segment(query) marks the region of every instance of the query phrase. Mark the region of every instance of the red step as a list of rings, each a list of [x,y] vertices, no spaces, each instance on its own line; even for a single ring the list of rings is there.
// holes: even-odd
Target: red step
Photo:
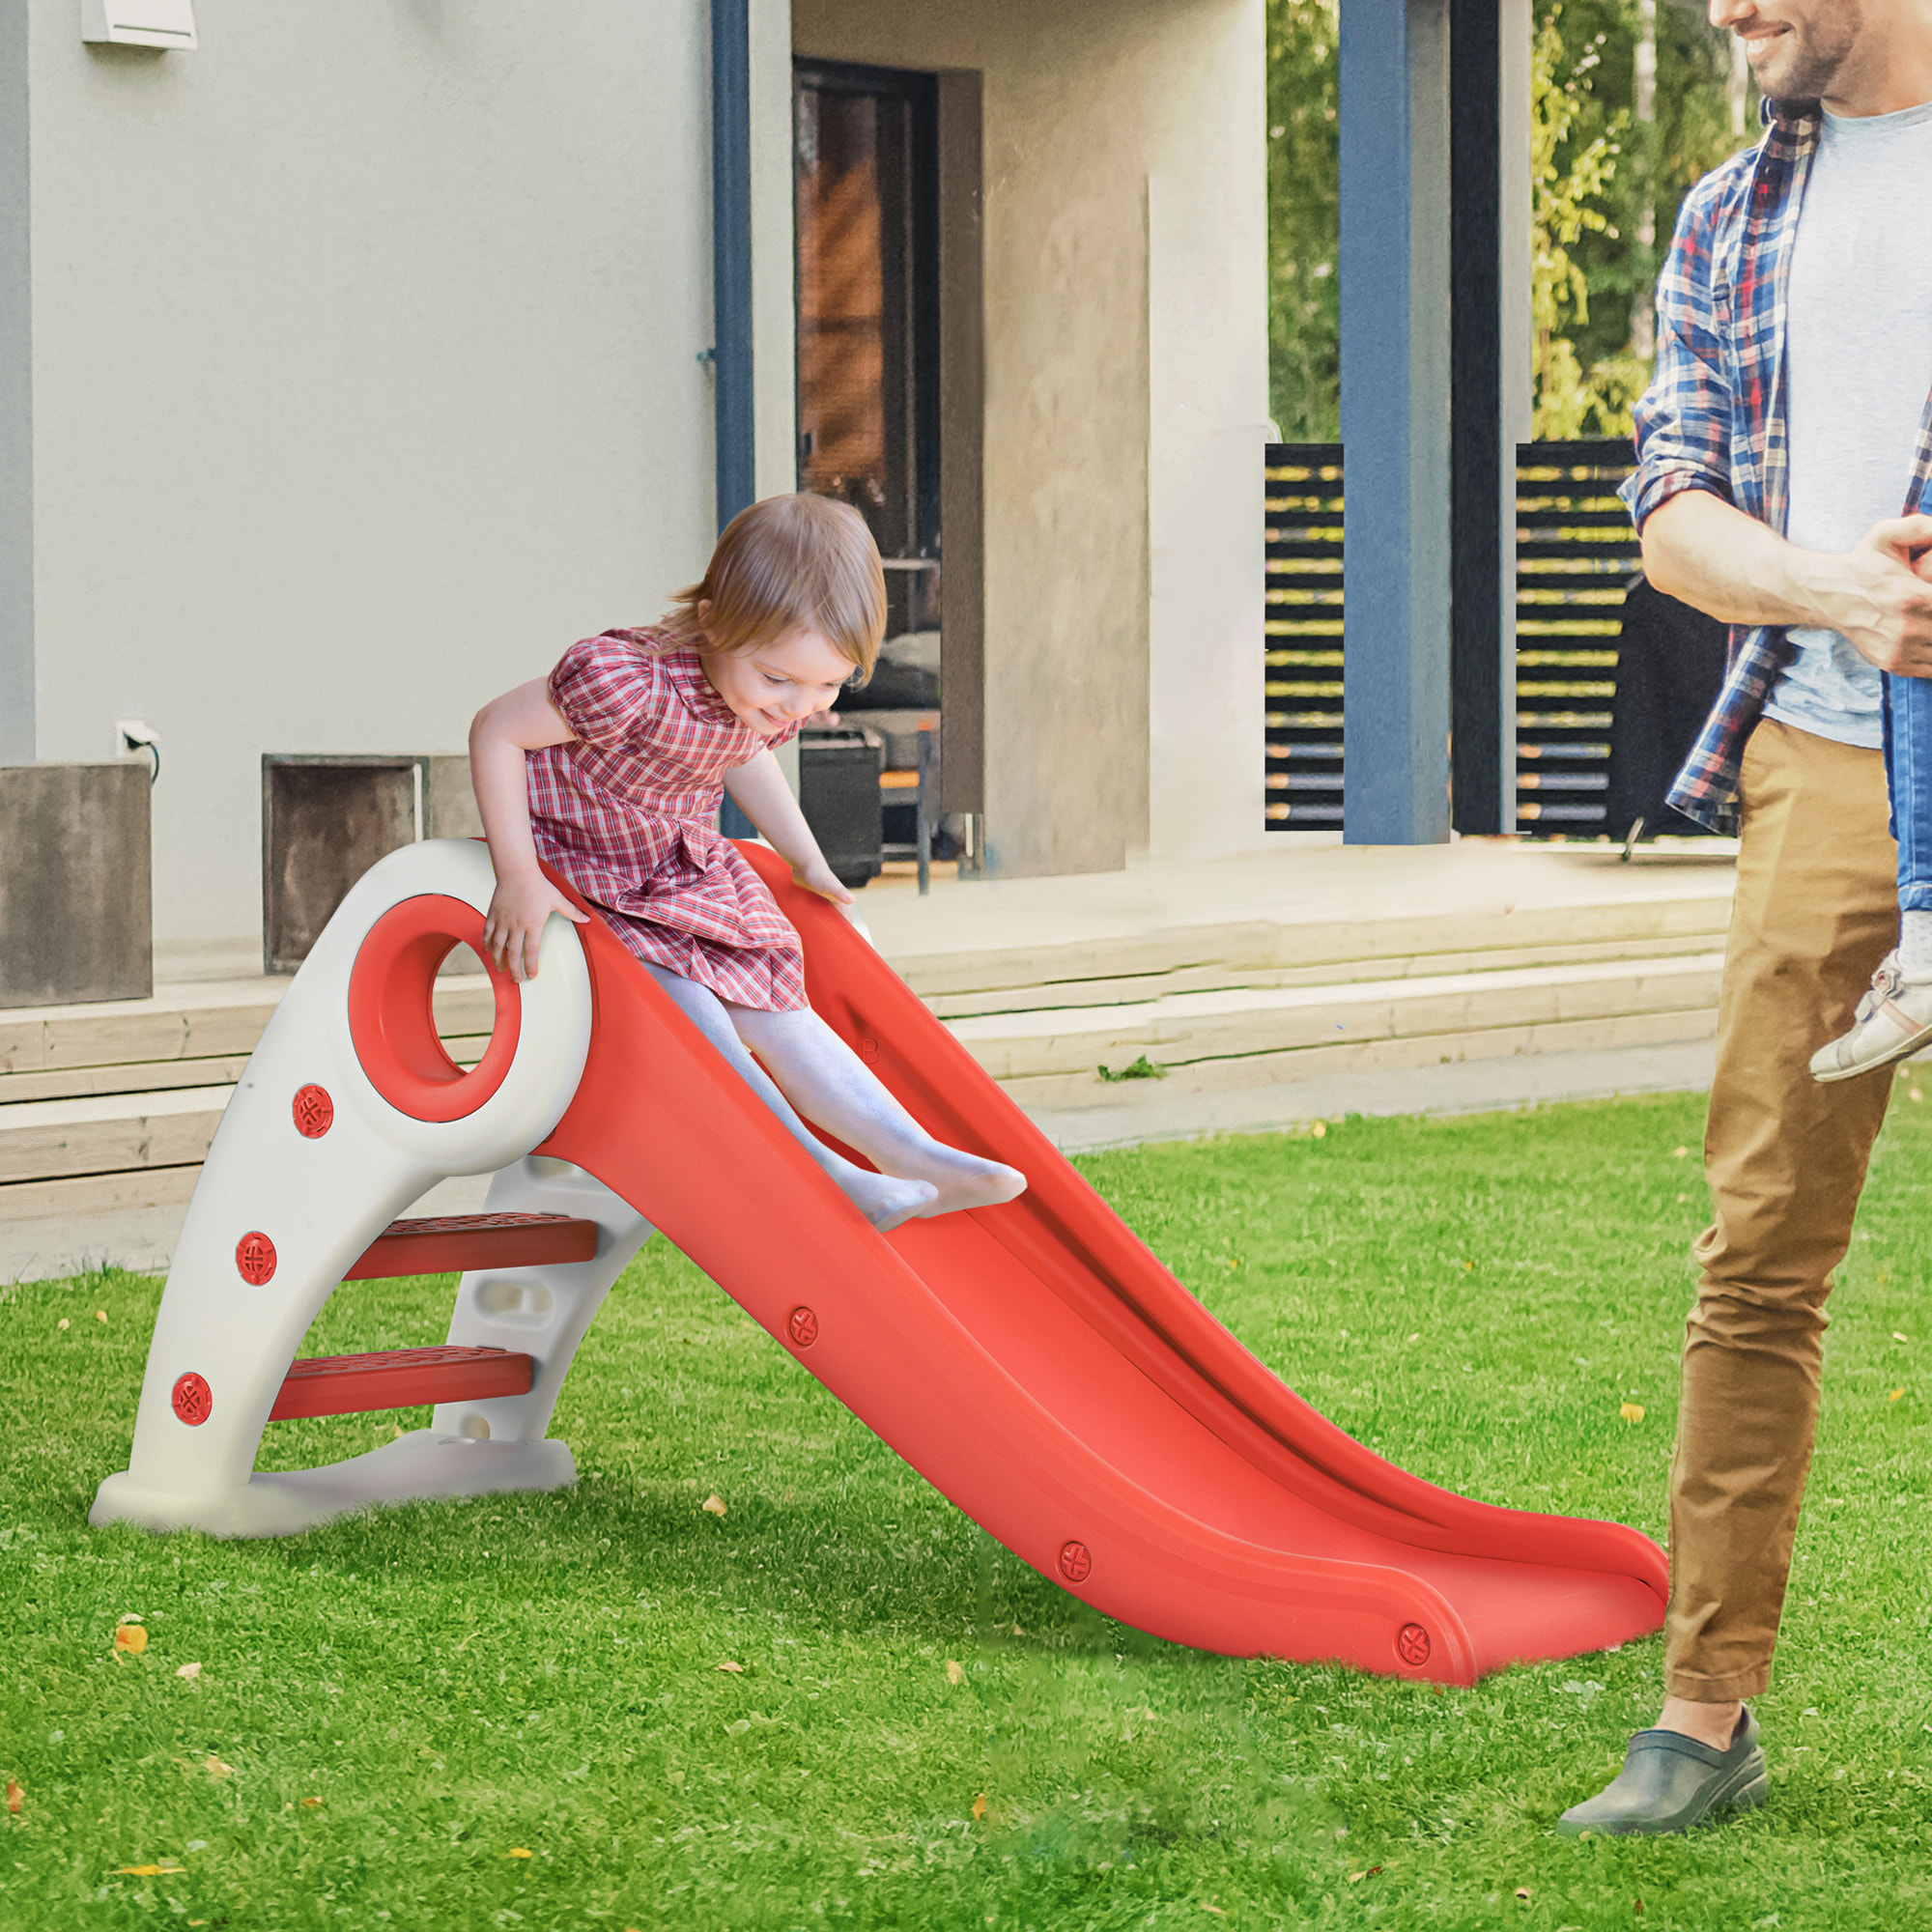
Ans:
[[[347,1280],[384,1279],[494,1267],[503,1268],[593,1260],[597,1250],[597,1224],[591,1220],[558,1214],[507,1212],[394,1221],[347,1272]]]
[[[531,1355],[492,1347],[444,1346],[334,1357],[298,1359],[293,1363],[269,1418],[272,1420],[360,1412],[457,1401],[476,1401],[526,1393],[533,1383],[534,1362]]]

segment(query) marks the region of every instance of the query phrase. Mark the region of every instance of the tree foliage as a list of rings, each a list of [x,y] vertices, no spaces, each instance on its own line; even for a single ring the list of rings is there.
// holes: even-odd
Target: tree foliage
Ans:
[[[1536,435],[1552,436],[1627,432],[1630,406],[1648,379],[1648,362],[1630,352],[1633,301],[1654,282],[1684,194],[1697,180],[1758,132],[1753,98],[1743,135],[1732,133],[1729,99],[1729,37],[1711,28],[1701,3],[1668,0],[1658,6],[1655,120],[1639,125],[1633,109],[1639,25],[1636,0],[1536,0],[1532,129]],[[1285,436],[1330,440],[1339,435],[1337,66],[1338,0],[1267,0],[1271,410]],[[1640,213],[1648,200],[1654,211],[1654,242],[1642,244]]]
[[[1339,183],[1337,88],[1338,0],[1267,0],[1267,69],[1270,307],[1269,355],[1271,412],[1288,440],[1332,441],[1339,439]]]

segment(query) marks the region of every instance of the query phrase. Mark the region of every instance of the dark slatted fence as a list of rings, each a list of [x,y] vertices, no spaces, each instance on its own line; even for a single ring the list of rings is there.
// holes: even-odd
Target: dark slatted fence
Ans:
[[[1342,599],[1342,451],[1339,444],[1271,444],[1265,456],[1266,572],[1265,645],[1266,821],[1271,830],[1339,829],[1342,822],[1343,621]]]
[[[1590,836],[1604,831],[1621,608],[1628,580],[1638,569],[1638,548],[1629,512],[1615,492],[1634,465],[1628,439],[1536,442],[1519,445],[1517,476],[1517,822],[1520,832]]]
[[[1517,472],[1517,830],[1530,836],[1593,836],[1604,829],[1619,628],[1626,582],[1638,566],[1637,541],[1616,489],[1633,467],[1630,442],[1619,438],[1520,444]],[[1343,814],[1342,450],[1340,444],[1271,444],[1265,457],[1266,578],[1265,652],[1267,826],[1275,830],[1339,829]]]

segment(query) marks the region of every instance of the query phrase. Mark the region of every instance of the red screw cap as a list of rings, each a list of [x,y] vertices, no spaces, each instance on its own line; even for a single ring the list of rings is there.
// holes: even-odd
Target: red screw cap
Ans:
[[[209,1383],[198,1374],[190,1372],[181,1376],[173,1386],[171,1403],[174,1413],[185,1426],[198,1427],[206,1421],[212,1411],[212,1393]]]
[[[1069,1541],[1063,1546],[1058,1557],[1058,1567],[1067,1582],[1077,1584],[1084,1582],[1091,1574],[1093,1565],[1090,1549],[1083,1542]]]
[[[237,1268],[244,1280],[255,1286],[265,1285],[274,1274],[277,1261],[276,1252],[270,1239],[263,1233],[256,1231],[243,1236],[236,1248]]]
[[[807,1306],[801,1305],[794,1308],[787,1321],[787,1331],[793,1344],[801,1350],[810,1348],[819,1336],[819,1322],[814,1311]]]
[[[1401,1661],[1412,1667],[1419,1667],[1428,1662],[1432,1651],[1431,1639],[1425,1628],[1415,1623],[1408,1623],[1402,1627],[1396,1637],[1396,1649]]]
[[[334,1111],[332,1100],[326,1089],[317,1084],[307,1084],[296,1094],[293,1105],[293,1120],[298,1132],[306,1139],[318,1139],[327,1134],[333,1122]]]

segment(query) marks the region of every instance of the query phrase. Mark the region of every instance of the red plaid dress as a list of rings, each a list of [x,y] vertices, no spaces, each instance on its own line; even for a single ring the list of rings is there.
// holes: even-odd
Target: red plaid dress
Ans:
[[[642,630],[612,632],[573,644],[549,677],[549,696],[576,734],[575,741],[528,753],[526,767],[531,822],[538,854],[583,895],[637,956],[709,988],[726,1001],[769,1011],[806,1008],[800,938],[750,866],[717,828],[724,774],[795,735],[796,726],[769,740],[741,724],[710,685],[696,651],[669,648],[660,634]]]

